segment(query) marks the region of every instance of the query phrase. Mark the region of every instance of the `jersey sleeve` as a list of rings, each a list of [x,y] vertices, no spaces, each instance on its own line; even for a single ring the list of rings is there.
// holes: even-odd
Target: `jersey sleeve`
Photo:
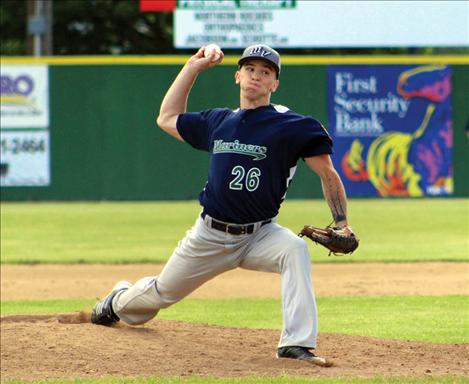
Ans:
[[[333,142],[327,131],[320,122],[312,118],[305,118],[302,124],[301,134],[302,138],[302,145],[299,153],[299,157],[303,158],[333,153]]]
[[[225,109],[213,109],[200,112],[189,112],[180,114],[177,119],[176,128],[183,139],[193,147],[200,150],[210,151],[210,137],[213,130],[223,119],[226,114]]]

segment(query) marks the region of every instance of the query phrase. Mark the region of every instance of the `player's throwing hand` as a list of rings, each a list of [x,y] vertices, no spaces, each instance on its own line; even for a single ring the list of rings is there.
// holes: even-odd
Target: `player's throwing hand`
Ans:
[[[196,69],[200,72],[204,70],[215,66],[219,64],[223,61],[224,55],[223,51],[217,46],[211,45],[206,47],[201,47],[196,54],[191,57],[187,63],[187,65]]]

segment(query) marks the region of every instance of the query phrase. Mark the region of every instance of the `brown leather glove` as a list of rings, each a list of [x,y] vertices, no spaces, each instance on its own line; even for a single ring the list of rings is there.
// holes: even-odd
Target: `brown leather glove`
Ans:
[[[329,255],[333,254],[339,256],[350,253],[356,250],[359,244],[359,240],[349,227],[342,229],[329,227],[323,228],[325,229],[307,225],[306,224],[298,235],[301,237],[305,236],[328,249],[330,250]]]

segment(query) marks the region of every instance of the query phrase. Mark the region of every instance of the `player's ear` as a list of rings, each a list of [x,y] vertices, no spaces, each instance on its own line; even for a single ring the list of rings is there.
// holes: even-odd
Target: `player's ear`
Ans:
[[[240,82],[240,72],[238,71],[236,71],[234,76],[235,78],[235,84],[239,84]]]
[[[270,90],[273,94],[276,91],[279,85],[279,80],[277,80],[279,79],[275,80],[274,84],[271,86]]]

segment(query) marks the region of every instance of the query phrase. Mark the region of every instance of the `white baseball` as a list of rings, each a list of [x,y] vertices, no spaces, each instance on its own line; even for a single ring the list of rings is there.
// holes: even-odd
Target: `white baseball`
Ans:
[[[211,57],[211,61],[213,62],[218,61],[222,53],[221,49],[218,45],[214,44],[210,44],[206,46],[204,50],[204,57]]]

